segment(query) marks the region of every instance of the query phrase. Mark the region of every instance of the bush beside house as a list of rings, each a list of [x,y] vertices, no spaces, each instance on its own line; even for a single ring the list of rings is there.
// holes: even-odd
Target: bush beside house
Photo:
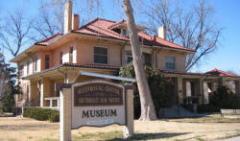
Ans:
[[[25,117],[32,118],[37,120],[44,121],[49,120],[51,122],[58,122],[59,120],[59,111],[54,110],[50,109],[38,108],[33,107],[29,107],[24,109],[24,113],[23,116]]]
[[[160,110],[160,108],[166,108],[172,106],[172,102],[173,104],[175,99],[174,94],[174,82],[172,79],[168,79],[163,77],[160,72],[156,71],[154,71],[151,67],[147,66],[145,66],[145,71],[148,78],[149,87],[152,95],[153,102],[155,106],[156,111],[158,111],[157,114]],[[134,97],[134,118],[137,119],[140,117],[141,111],[140,102],[140,98],[138,92],[137,86],[135,84]],[[128,65],[126,66],[121,68],[119,73],[120,75],[121,76],[128,77],[132,78],[135,77],[133,65]]]
[[[207,105],[199,105],[198,108],[198,112],[201,113],[205,113],[220,112],[220,109],[240,109],[240,96],[233,93],[230,89],[225,86],[220,86],[216,91],[211,94],[209,98],[210,98],[210,103]]]

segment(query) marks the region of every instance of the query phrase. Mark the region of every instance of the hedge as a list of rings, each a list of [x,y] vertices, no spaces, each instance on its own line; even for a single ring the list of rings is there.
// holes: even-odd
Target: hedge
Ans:
[[[32,107],[28,107],[30,108],[26,108],[25,107],[23,116],[25,117],[32,118],[37,120],[44,121],[49,120],[51,122],[58,122],[59,120],[59,111],[54,110],[50,109],[38,108]]]

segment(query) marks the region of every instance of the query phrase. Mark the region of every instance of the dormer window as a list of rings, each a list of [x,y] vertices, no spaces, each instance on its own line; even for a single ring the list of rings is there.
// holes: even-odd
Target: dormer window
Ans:
[[[126,29],[121,29],[121,33],[119,33],[123,36],[128,36],[128,30]]]

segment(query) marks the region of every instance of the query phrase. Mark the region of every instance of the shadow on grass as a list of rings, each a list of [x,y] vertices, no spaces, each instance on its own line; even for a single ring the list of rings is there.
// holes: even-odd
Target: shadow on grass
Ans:
[[[127,139],[117,138],[115,138],[107,140],[105,141],[127,141],[125,140],[129,141],[133,141],[133,140],[135,141],[140,140],[138,141],[142,140],[140,141],[145,140],[151,140],[158,139],[169,138],[182,135],[189,134],[187,133],[135,133],[137,134],[133,134],[135,135]]]

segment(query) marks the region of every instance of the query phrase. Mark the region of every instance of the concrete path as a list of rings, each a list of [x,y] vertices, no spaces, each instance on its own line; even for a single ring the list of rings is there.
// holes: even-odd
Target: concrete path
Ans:
[[[240,141],[240,136],[236,137],[230,138],[229,139],[221,140],[222,141]]]

